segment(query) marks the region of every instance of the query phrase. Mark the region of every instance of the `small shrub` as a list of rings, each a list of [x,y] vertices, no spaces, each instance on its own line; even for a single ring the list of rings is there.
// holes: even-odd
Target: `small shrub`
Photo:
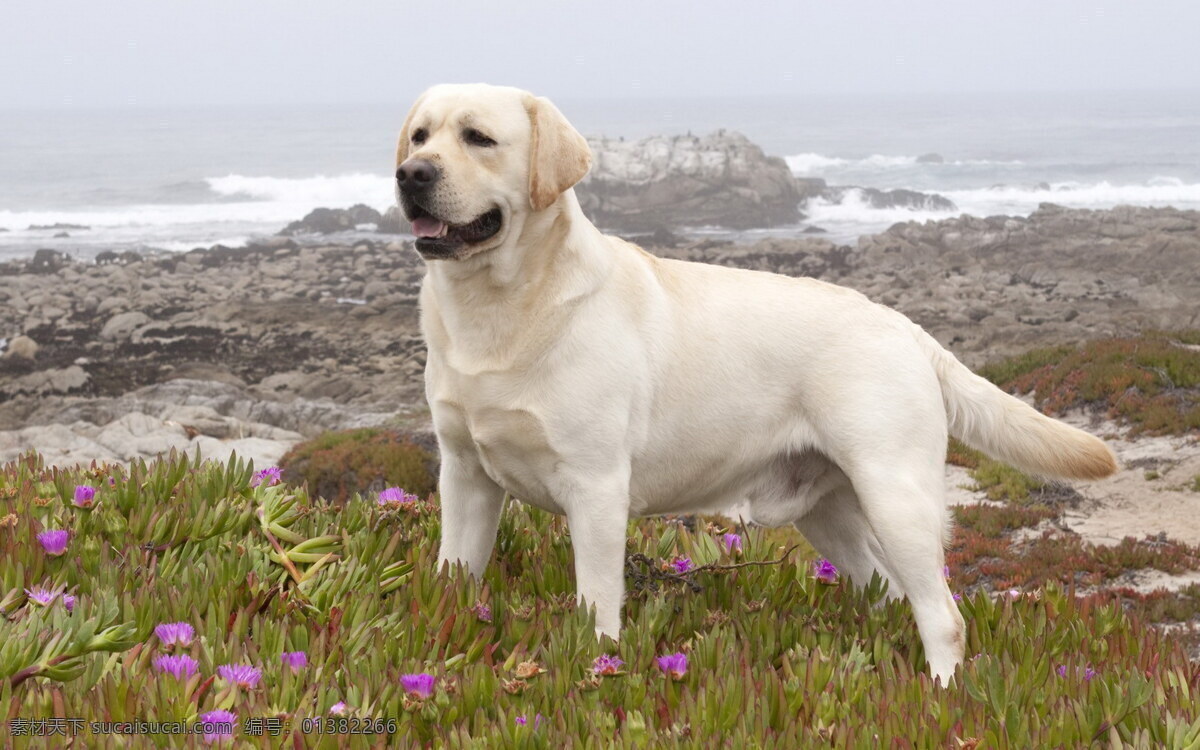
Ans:
[[[436,487],[436,459],[433,446],[423,447],[410,436],[396,431],[378,428],[369,428],[327,433],[296,446],[280,460],[284,480],[290,484],[306,483],[311,494],[340,504],[344,503],[355,493],[377,492],[385,487],[397,486],[422,497],[430,495]]]
[[[1189,342],[1200,336],[1196,331],[1152,332],[1138,338],[1110,338],[1087,342],[1078,347],[1059,347],[1037,350],[980,368],[980,374],[1010,392],[1033,393],[1037,406],[1050,414],[1061,413],[1071,408],[1088,407],[1103,409],[1110,417],[1130,423],[1132,433],[1167,434],[1186,434],[1200,429],[1200,353]]]

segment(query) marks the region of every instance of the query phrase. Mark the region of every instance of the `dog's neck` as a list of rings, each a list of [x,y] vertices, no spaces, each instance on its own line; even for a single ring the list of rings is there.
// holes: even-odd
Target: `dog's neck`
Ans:
[[[547,209],[525,214],[521,226],[511,226],[509,235],[501,246],[460,261],[437,261],[429,264],[422,297],[424,314],[432,313],[438,318],[427,322],[444,328],[450,346],[472,351],[475,357],[488,354],[495,356],[509,349],[516,338],[551,335],[550,329],[564,324],[571,308],[595,291],[611,273],[613,257],[601,251],[606,245],[599,238],[601,233],[583,214],[573,190],[567,190]]]

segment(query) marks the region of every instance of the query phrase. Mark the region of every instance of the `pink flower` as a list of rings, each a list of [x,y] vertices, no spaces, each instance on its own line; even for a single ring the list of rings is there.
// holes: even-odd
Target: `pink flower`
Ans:
[[[64,606],[68,613],[72,613],[76,602],[76,596],[64,592],[62,595],[62,601]]]
[[[155,634],[164,647],[171,648],[175,646],[186,647],[191,645],[195,634],[194,628],[188,622],[177,622],[173,623],[163,623],[155,627]]]
[[[481,602],[477,602],[470,610],[481,622],[492,622],[492,613],[489,606]]]
[[[435,677],[427,673],[416,673],[414,674],[405,674],[401,676],[401,684],[406,693],[423,699],[431,696],[433,692],[435,684]]]
[[[153,667],[163,674],[170,674],[179,679],[188,679],[196,673],[198,666],[197,660],[185,654],[177,655],[161,655],[154,658],[152,662]]]
[[[727,553],[732,554],[735,552],[739,553],[742,552],[743,546],[742,539],[740,535],[736,533],[727,533],[723,535],[722,540]]]
[[[396,506],[413,503],[419,500],[418,496],[408,493],[400,487],[390,487],[381,491],[378,498],[378,505],[383,506]]]
[[[595,674],[608,676],[618,674],[620,669],[625,663],[618,657],[605,654],[596,658],[593,663],[592,669]]]
[[[269,487],[281,483],[281,469],[278,467],[267,467],[253,474],[250,483],[250,487],[257,487],[263,484]]]
[[[60,556],[65,553],[70,536],[69,532],[65,530],[49,530],[38,534],[37,538],[46,553],[52,556]]]
[[[694,566],[689,557],[676,557],[671,563],[672,569],[678,574],[684,574],[692,570]]]
[[[203,740],[208,744],[232,740],[237,716],[228,710],[215,710],[200,715],[199,720],[204,726]]]
[[[834,564],[827,559],[823,558],[814,563],[813,568],[813,573],[815,578],[822,583],[827,584],[833,584],[837,582],[838,574],[838,570]]]
[[[688,664],[687,655],[681,652],[662,656],[656,659],[657,666],[666,674],[677,680],[682,679],[687,670]]]
[[[347,713],[348,707],[344,701],[338,701],[329,708],[329,713],[335,715],[343,715]]]
[[[293,673],[298,673],[307,666],[307,657],[305,651],[295,651],[293,652],[285,652],[281,654],[281,660],[285,666],[290,667]]]
[[[74,490],[73,499],[74,505],[81,508],[90,508],[93,506],[96,490],[94,487],[83,485],[77,485]]]
[[[257,687],[261,679],[262,673],[261,669],[246,664],[229,664],[218,667],[218,675],[227,682],[245,689],[253,689]]]
[[[40,586],[32,589],[25,588],[25,592],[29,600],[41,606],[47,606],[53,602],[59,595],[59,591],[53,591]]]

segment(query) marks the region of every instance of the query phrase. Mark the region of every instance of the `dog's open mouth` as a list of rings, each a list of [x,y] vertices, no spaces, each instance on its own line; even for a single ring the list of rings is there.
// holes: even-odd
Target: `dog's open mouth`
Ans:
[[[453,225],[438,219],[418,205],[413,205],[410,214],[413,234],[417,237],[416,248],[423,256],[431,258],[445,258],[453,255],[465,246],[482,242],[494,236],[500,231],[502,224],[502,215],[499,208],[493,209],[465,224]]]

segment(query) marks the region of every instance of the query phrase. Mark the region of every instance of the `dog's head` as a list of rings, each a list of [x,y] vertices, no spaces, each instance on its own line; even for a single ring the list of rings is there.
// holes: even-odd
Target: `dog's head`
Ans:
[[[503,245],[514,227],[523,226],[528,213],[544,211],[586,174],[592,160],[587,143],[550,101],[513,88],[482,85],[443,85],[432,88],[420,96],[407,116],[398,140],[396,181],[399,204],[413,226],[417,250],[426,260],[463,259]]]

